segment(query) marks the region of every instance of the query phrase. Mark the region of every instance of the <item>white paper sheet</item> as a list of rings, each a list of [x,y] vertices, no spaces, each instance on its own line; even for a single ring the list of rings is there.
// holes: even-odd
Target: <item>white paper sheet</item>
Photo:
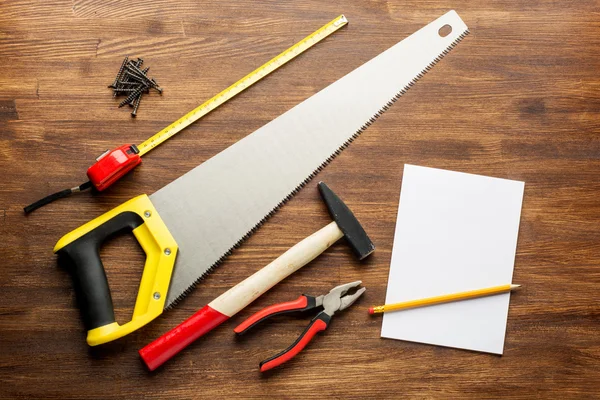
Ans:
[[[522,182],[410,165],[405,165],[385,304],[513,283],[512,279],[524,186]],[[510,293],[493,296],[383,314],[382,337],[502,354],[503,350]]]

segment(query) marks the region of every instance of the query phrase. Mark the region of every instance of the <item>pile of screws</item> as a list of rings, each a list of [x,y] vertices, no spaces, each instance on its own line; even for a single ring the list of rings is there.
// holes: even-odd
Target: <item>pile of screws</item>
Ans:
[[[122,107],[127,104],[133,107],[132,117],[136,117],[141,98],[144,93],[148,93],[151,88],[162,94],[163,89],[159,87],[154,78],[148,78],[147,74],[149,67],[142,70],[143,59],[139,58],[135,61],[132,61],[126,56],[113,83],[107,87],[113,88],[113,97],[124,95],[128,97],[120,103],[118,107]]]

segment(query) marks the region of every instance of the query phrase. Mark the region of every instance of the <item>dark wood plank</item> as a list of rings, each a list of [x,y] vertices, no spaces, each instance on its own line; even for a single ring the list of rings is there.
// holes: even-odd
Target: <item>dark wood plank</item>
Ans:
[[[460,0],[452,3],[473,33],[319,175],[349,203],[379,248],[365,264],[358,264],[342,242],[263,296],[233,320],[191,346],[157,373],[148,373],[137,358],[138,349],[326,223],[329,218],[313,184],[304,189],[174,309],[141,330],[104,348],[87,348],[68,273],[58,266],[51,250],[60,236],[135,195],[154,191],[256,129],[448,10],[445,1],[429,0],[354,2],[282,2],[112,1],[86,0],[43,2],[0,0],[0,229],[0,398],[81,398],[399,398],[600,398],[600,308],[598,301],[600,253],[600,127],[600,35],[600,1]],[[526,181],[514,280],[525,288],[511,299],[505,351],[502,357],[379,338],[381,321],[366,315],[365,307],[384,301],[403,164],[415,164]],[[80,195],[51,205],[25,218],[21,207],[47,193],[82,182],[89,163],[104,150],[124,142],[139,142],[342,12],[351,20],[348,26],[149,155],[139,168],[101,196]],[[264,378],[257,371],[257,362],[292,343],[308,319],[285,318],[240,341],[230,332],[236,323],[262,307],[306,293],[321,294],[339,283],[361,279],[368,290],[358,305],[336,318],[329,331],[284,368]],[[132,237],[120,237],[102,249],[119,321],[128,320],[135,299],[143,258]],[[142,56],[166,93],[145,98],[135,119],[117,105],[107,89],[124,55]]]

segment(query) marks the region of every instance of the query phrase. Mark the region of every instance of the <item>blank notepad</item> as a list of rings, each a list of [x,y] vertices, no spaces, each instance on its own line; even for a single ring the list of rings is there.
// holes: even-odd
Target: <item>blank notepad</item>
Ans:
[[[524,186],[522,182],[410,165],[405,165],[385,304],[513,283],[512,279]],[[383,314],[382,337],[502,354],[503,350],[510,295],[506,293],[487,297]]]

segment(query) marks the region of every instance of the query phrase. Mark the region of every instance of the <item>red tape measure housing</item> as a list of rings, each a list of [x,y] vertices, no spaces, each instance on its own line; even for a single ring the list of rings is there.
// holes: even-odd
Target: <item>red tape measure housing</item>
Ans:
[[[97,158],[96,163],[91,166],[87,171],[87,176],[98,191],[102,191],[107,188],[131,170],[141,163],[141,158],[139,155],[139,151],[135,145],[127,144],[112,150],[107,151]]]

